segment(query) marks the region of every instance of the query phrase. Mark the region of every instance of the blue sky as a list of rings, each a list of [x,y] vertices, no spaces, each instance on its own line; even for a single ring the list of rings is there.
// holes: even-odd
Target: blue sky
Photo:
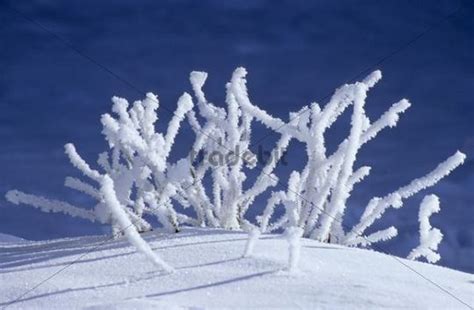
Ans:
[[[372,165],[372,174],[354,194],[349,211],[348,226],[371,196],[384,194],[427,172],[458,149],[469,155],[466,164],[426,194],[435,193],[441,197],[441,212],[432,220],[446,235],[441,247],[442,264],[473,272],[474,238],[474,160],[474,109],[472,97],[474,82],[474,7],[471,1],[272,1],[147,1],[130,3],[126,1],[38,1],[7,1],[0,4],[0,154],[0,193],[16,188],[29,192],[78,203],[87,203],[82,196],[62,188],[64,177],[77,174],[64,156],[63,145],[72,141],[91,163],[106,146],[100,133],[99,116],[109,110],[111,96],[116,95],[133,100],[142,98],[146,90],[158,94],[163,107],[160,111],[160,129],[167,122],[180,94],[190,90],[188,75],[191,70],[209,71],[207,94],[216,104],[223,104],[225,83],[236,66],[245,66],[249,72],[248,85],[254,103],[282,118],[314,100],[324,104],[335,88],[374,69],[382,70],[384,78],[369,95],[367,112],[373,119],[401,98],[407,98],[414,104],[402,118],[397,128],[384,132],[362,150],[358,165]],[[0,199],[0,231],[34,239],[41,239],[99,233],[103,229],[97,225],[54,214],[45,214],[27,207],[16,207]],[[400,237],[384,246],[390,252],[405,256],[416,241],[418,204],[423,196],[419,195],[410,200],[403,209],[388,213],[381,226],[394,225],[400,228]],[[301,166],[305,159],[303,148],[295,142],[289,154],[289,165],[280,167],[278,172],[284,179],[293,168]],[[183,156],[192,140],[189,129],[184,128],[174,152],[175,158]],[[330,147],[334,147],[347,132],[347,116],[330,133]],[[263,127],[255,126],[254,140],[269,134]],[[264,147],[271,147],[277,137],[272,134],[261,142]]]

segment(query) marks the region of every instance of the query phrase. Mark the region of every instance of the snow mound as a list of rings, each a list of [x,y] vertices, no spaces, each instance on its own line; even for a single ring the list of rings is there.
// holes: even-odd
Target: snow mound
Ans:
[[[171,309],[246,308],[334,308],[357,309],[380,308],[433,308],[456,309],[467,308],[465,304],[474,305],[474,275],[423,263],[410,261],[371,251],[319,243],[313,240],[301,239],[300,271],[295,275],[284,272],[287,262],[288,250],[287,241],[276,235],[264,235],[256,242],[252,257],[242,258],[247,238],[245,233],[205,229],[186,229],[178,234],[169,235],[152,232],[143,234],[154,250],[177,269],[173,274],[161,274],[145,257],[134,250],[125,239],[113,240],[106,236],[84,237],[15,244],[0,244],[0,308],[97,309]],[[32,291],[37,284],[51,277]]]
[[[23,242],[27,240],[18,237],[11,235],[0,233],[0,244],[3,243],[14,243]]]

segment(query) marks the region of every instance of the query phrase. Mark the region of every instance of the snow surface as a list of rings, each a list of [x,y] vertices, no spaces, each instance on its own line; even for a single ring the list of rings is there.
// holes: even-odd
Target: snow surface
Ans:
[[[474,275],[423,263],[409,261],[373,251],[324,244],[302,238],[300,273],[290,275],[282,269],[286,267],[288,251],[287,241],[276,235],[265,235],[256,243],[253,257],[241,258],[247,238],[245,233],[203,229],[186,229],[180,233],[171,235],[152,232],[143,235],[155,251],[177,269],[174,274],[162,274],[142,255],[136,252],[125,239],[113,240],[106,236],[83,237],[34,242],[0,244],[0,308],[97,309],[142,309],[271,308],[344,308],[348,309],[387,308],[430,308],[461,309],[469,308],[422,277],[427,278],[472,307],[474,303]],[[14,303],[9,303],[54,274],[58,273]]]
[[[0,243],[10,243],[14,242],[15,243],[25,241],[24,239],[14,236],[7,234],[0,233]]]

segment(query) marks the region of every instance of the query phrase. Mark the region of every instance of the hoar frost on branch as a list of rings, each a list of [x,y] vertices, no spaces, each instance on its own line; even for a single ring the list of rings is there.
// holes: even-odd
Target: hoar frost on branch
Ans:
[[[356,166],[356,158],[361,148],[387,127],[395,127],[400,117],[411,105],[406,99],[399,100],[377,119],[371,121],[365,112],[367,94],[381,78],[381,71],[375,71],[359,82],[344,85],[338,88],[325,106],[314,103],[290,114],[288,122],[271,115],[251,102],[246,85],[246,69],[237,67],[226,87],[226,104],[222,108],[208,101],[203,90],[207,77],[206,72],[191,72],[190,80],[196,102],[195,108],[191,95],[183,93],[165,134],[156,133],[158,98],[149,92],[145,99],[131,104],[123,98],[113,97],[112,114],[104,114],[101,119],[104,135],[109,147],[109,151],[99,154],[97,162],[102,172],[92,169],[77,153],[72,144],[66,145],[66,152],[72,164],[90,179],[91,183],[72,177],[66,178],[65,186],[89,195],[98,202],[92,210],[14,190],[7,193],[6,198],[14,204],[27,204],[47,212],[60,212],[81,218],[111,225],[114,233],[124,233],[134,245],[156,264],[169,271],[170,267],[154,255],[137,233],[152,230],[151,224],[144,218],[145,214],[156,217],[164,229],[170,232],[178,232],[181,225],[245,230],[250,233],[244,256],[251,256],[259,236],[263,233],[285,231],[290,250],[288,270],[293,271],[297,269],[301,237],[351,246],[365,246],[392,238],[397,235],[396,227],[391,227],[368,234],[367,229],[389,209],[402,207],[404,200],[425,189],[434,185],[464,161],[465,155],[458,151],[429,173],[382,197],[374,197],[368,202],[358,223],[349,229],[342,225],[350,197],[355,186],[370,174],[370,166]],[[293,171],[285,191],[273,191],[256,224],[245,216],[256,198],[281,182],[274,173],[276,166],[294,138],[306,146],[307,163],[301,171]],[[255,154],[251,151],[252,125],[258,121],[279,135],[274,151],[275,156],[262,167],[258,167]],[[187,157],[171,163],[169,156],[181,125],[185,119],[191,127],[196,138]],[[348,135],[331,154],[326,149],[326,133],[346,110],[351,113],[351,128]],[[246,181],[248,170],[257,168],[260,172],[255,181],[248,185]],[[284,213],[279,215],[276,211],[278,205],[284,205]],[[212,186],[206,188],[205,178],[210,178]],[[178,205],[185,209],[178,213]],[[211,157],[218,154],[217,162]],[[195,212],[186,212],[190,208]],[[128,229],[131,224],[133,232]]]
[[[429,195],[424,197],[423,201],[421,203],[419,212],[420,234],[420,245],[411,251],[407,258],[413,260],[414,260],[420,257],[425,257],[428,262],[433,263],[437,262],[440,258],[440,256],[437,252],[438,246],[444,236],[439,229],[432,227],[429,221],[430,216],[434,213],[440,212],[439,199],[436,195]]]
[[[155,264],[167,271],[173,270],[157,256],[137,232],[150,230],[151,226],[143,217],[144,213],[156,216],[164,228],[170,231],[178,231],[178,221],[184,222],[189,218],[185,215],[176,213],[171,201],[176,196],[177,190],[189,177],[190,166],[187,160],[183,159],[174,164],[169,164],[167,160],[181,123],[193,106],[191,98],[187,93],[178,100],[178,107],[169,124],[166,135],[154,132],[157,118],[158,99],[155,95],[148,93],[145,100],[135,102],[131,108],[125,99],[114,97],[112,111],[118,116],[115,118],[107,113],[102,116],[103,132],[110,148],[109,152],[100,153],[97,161],[104,173],[93,169],[81,158],[72,144],[67,144],[64,149],[72,164],[96,185],[90,184],[76,178],[66,177],[65,186],[87,194],[98,201],[93,210],[86,210],[61,201],[52,200],[14,190],[7,193],[6,198],[14,204],[28,204],[47,212],[60,212],[74,216],[111,225],[114,237],[123,233],[137,249],[146,255]]]
[[[365,102],[368,92],[381,78],[381,71],[375,71],[360,82],[344,85],[336,91],[323,109],[316,102],[296,113],[291,113],[288,124],[253,105],[243,91],[242,108],[257,118],[265,125],[283,136],[287,135],[306,144],[308,162],[302,172],[294,171],[290,177],[287,191],[273,192],[261,217],[258,218],[261,232],[270,232],[282,228],[296,226],[302,229],[304,236],[325,242],[338,243],[351,246],[367,246],[373,243],[390,239],[398,235],[394,226],[367,235],[365,231],[390,207],[399,208],[403,206],[403,201],[422,190],[432,186],[464,162],[466,156],[458,151],[432,171],[424,176],[415,180],[382,198],[376,197],[369,201],[358,224],[346,231],[342,225],[348,199],[355,185],[362,181],[370,172],[370,167],[366,166],[355,168],[356,157],[361,147],[374,138],[386,127],[395,127],[400,117],[411,105],[405,98],[394,104],[375,121],[371,121],[365,113]],[[327,154],[325,144],[325,133],[348,107],[352,107],[351,129],[349,135],[332,154]],[[276,219],[274,211],[277,204],[283,204],[286,212]],[[245,70],[240,69],[241,88],[245,87]]]
[[[97,162],[102,169],[104,174],[110,177],[113,181],[118,200],[129,218],[138,231],[146,231],[151,229],[151,225],[143,219],[143,214],[148,213],[157,217],[161,224],[169,231],[176,231],[178,227],[178,218],[184,221],[188,218],[184,215],[178,215],[172,206],[171,199],[175,197],[177,190],[189,176],[190,165],[186,159],[179,160],[176,164],[169,164],[167,160],[181,123],[193,106],[191,98],[188,94],[184,94],[178,101],[178,107],[171,120],[166,134],[156,133],[154,125],[157,119],[158,98],[150,92],[144,101],[135,101],[131,108],[125,99],[114,97],[112,110],[117,117],[105,113],[101,119],[103,126],[103,133],[109,145],[110,151],[99,154]],[[90,220],[111,224],[114,231],[116,227],[110,216],[110,211],[105,203],[98,187],[76,178],[66,177],[65,186],[86,194],[97,200],[97,203],[92,211],[83,210],[68,203],[27,194],[17,191],[9,191],[6,196],[8,200],[16,204],[22,203],[31,205],[47,212],[60,212]],[[89,166],[77,153],[72,144],[66,144],[65,150],[72,164],[95,183],[99,183],[100,173]]]
[[[84,161],[76,151],[75,147],[71,144],[67,144],[65,147],[72,164],[100,185],[99,191],[101,199],[101,203],[105,206],[109,214],[109,219],[113,224],[113,226],[118,234],[124,234],[132,245],[133,245],[150,260],[157,266],[168,272],[172,272],[173,268],[163,261],[140,236],[129,215],[126,211],[126,207],[122,205],[119,200],[114,181],[110,176],[106,174],[102,175],[97,171],[90,168],[88,164]]]
[[[304,230],[304,236],[327,242],[354,245],[360,244],[365,245],[375,242],[389,239],[397,234],[394,227],[365,236],[365,230],[390,207],[398,208],[402,206],[402,201],[418,192],[435,184],[464,161],[465,155],[459,151],[438,166],[435,170],[382,198],[375,197],[368,204],[359,223],[347,233],[342,226],[342,222],[348,200],[355,185],[362,181],[370,172],[370,167],[362,166],[356,169],[355,164],[357,153],[363,145],[373,139],[383,128],[396,126],[400,114],[410,107],[410,103],[404,99],[396,103],[377,120],[372,121],[366,116],[364,108],[367,93],[381,78],[381,71],[375,71],[361,82],[345,85],[338,89],[324,108],[315,103],[299,112],[298,120],[291,120],[287,126],[279,127],[281,120],[271,117],[265,112],[248,104],[244,107],[257,115],[265,115],[264,124],[282,134],[288,134],[306,144],[308,162],[301,172],[294,172],[290,178],[287,192],[276,192],[272,194],[260,220],[260,227],[266,232],[293,225],[296,212],[298,220],[298,226]],[[350,133],[333,154],[327,154],[325,144],[325,132],[349,106],[353,107]],[[277,204],[284,204],[286,212],[281,217],[269,224]]]
[[[244,87],[242,88],[241,67],[234,72],[230,82],[226,86],[226,109],[217,107],[213,104],[208,102],[202,89],[207,78],[207,72],[191,72],[190,80],[197,100],[198,114],[205,120],[202,126],[193,111],[188,113],[188,118],[197,137],[192,150],[193,158],[202,153],[205,158],[216,154],[221,156],[219,163],[212,163],[212,158],[195,162],[193,177],[193,185],[186,190],[184,195],[191,204],[196,205],[195,210],[203,210],[197,213],[200,225],[230,229],[244,229],[249,230],[253,225],[244,218],[245,214],[257,196],[265,192],[268,188],[277,184],[278,179],[273,172],[281,156],[286,149],[291,139],[290,135],[282,135],[274,149],[279,151],[271,153],[278,154],[261,169],[259,176],[250,188],[244,189],[243,184],[246,179],[245,168],[254,169],[257,163],[256,156],[250,150],[252,122],[260,117],[251,114],[246,110],[242,109],[243,101],[248,101],[248,96]],[[203,183],[204,176],[209,169],[212,180],[212,197],[207,196]]]

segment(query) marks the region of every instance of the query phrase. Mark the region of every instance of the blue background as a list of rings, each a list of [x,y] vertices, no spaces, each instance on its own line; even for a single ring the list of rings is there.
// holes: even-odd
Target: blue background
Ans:
[[[324,104],[335,88],[374,69],[382,69],[384,78],[369,95],[366,111],[372,120],[401,98],[408,98],[413,105],[402,118],[397,128],[386,130],[362,150],[357,165],[373,166],[371,175],[356,191],[350,201],[346,224],[351,225],[372,195],[381,196],[425,173],[459,149],[468,154],[466,164],[433,188],[407,201],[403,209],[388,211],[378,227],[396,226],[400,232],[396,239],[380,245],[385,251],[404,256],[417,244],[417,219],[418,205],[424,194],[435,193],[441,197],[441,211],[431,221],[445,233],[441,247],[442,265],[474,273],[474,135],[474,114],[472,90],[474,85],[474,6],[472,1],[227,1],[67,1],[43,1],[1,1],[0,9],[0,193],[14,188],[87,206],[91,201],[63,187],[64,176],[78,174],[69,164],[62,149],[65,143],[74,142],[82,155],[92,164],[106,147],[100,132],[99,116],[109,110],[111,96],[116,95],[133,100],[142,98],[146,90],[158,94],[161,102],[159,129],[165,128],[181,92],[190,90],[188,75],[193,69],[210,72],[205,92],[213,102],[223,105],[225,84],[235,67],[244,66],[249,70],[248,85],[253,102],[282,118],[314,100]],[[42,239],[102,233],[104,227],[58,214],[46,214],[26,206],[14,206],[1,198],[0,203],[0,231],[30,239]],[[304,166],[305,156],[302,146],[294,141],[288,155],[289,165],[279,167],[277,173],[285,184],[289,171]],[[332,151],[348,131],[348,114],[329,133],[329,146]],[[173,158],[184,156],[194,137],[187,126],[179,135]],[[254,142],[270,133],[257,124],[254,134]],[[262,147],[269,149],[277,138],[273,133],[262,141]],[[256,204],[250,215],[257,213],[265,201],[263,196]]]

